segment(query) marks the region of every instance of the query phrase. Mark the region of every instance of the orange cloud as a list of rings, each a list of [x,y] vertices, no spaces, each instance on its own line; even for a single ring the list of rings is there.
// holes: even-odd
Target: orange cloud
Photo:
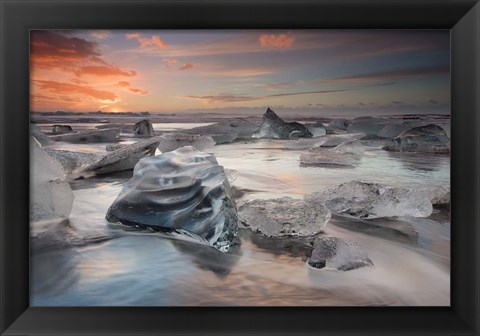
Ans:
[[[72,84],[70,83],[53,81],[43,80],[37,80],[33,83],[38,86],[38,89],[56,94],[63,95],[73,95],[78,94],[92,98],[100,100],[117,101],[119,97],[115,94],[111,92],[102,90],[98,90],[93,88],[89,86]]]
[[[165,59],[161,59],[163,60],[161,61],[165,63],[165,67],[170,68],[168,67],[172,66],[177,63],[177,59],[173,58],[163,58]]]
[[[86,84],[87,84],[89,83],[85,81],[77,78],[73,78],[71,81],[75,84],[81,85]]]
[[[95,57],[101,56],[97,43],[88,41],[84,39],[73,37],[64,36],[54,32],[46,30],[32,30],[30,37],[30,51],[32,59],[42,61],[73,61],[84,60]]]
[[[136,75],[136,71],[125,71],[116,66],[110,64],[101,57],[98,44],[81,38],[66,36],[54,31],[32,30],[30,38],[30,57],[32,70],[41,69],[48,69],[46,70],[58,69],[64,72],[70,72],[74,73],[78,76],[86,75],[103,76],[132,76]]]
[[[186,70],[190,69],[194,67],[194,65],[190,63],[188,63],[184,64],[181,68],[180,66],[179,70]]]
[[[117,67],[109,65],[110,66],[83,66],[73,70],[77,76],[87,75],[100,76],[122,76],[129,77],[137,75],[135,71],[124,71]]]
[[[111,36],[111,32],[107,30],[95,30],[90,32],[90,35],[98,39],[102,40]]]
[[[136,39],[139,43],[142,49],[143,48],[150,47],[154,47],[159,49],[163,49],[167,47],[168,45],[167,43],[160,39],[161,38],[157,35],[153,35],[150,39],[141,35],[142,34],[136,33],[128,33],[125,35],[127,39]]]
[[[124,87],[129,87],[130,85],[130,83],[126,81],[121,81],[117,83],[117,86]]]
[[[290,34],[281,34],[277,35],[273,34],[262,34],[259,38],[259,42],[261,46],[261,47],[265,48],[282,49],[286,49],[290,48],[293,44],[295,40],[294,37]]]
[[[132,87],[130,83],[126,81],[119,81],[117,84],[118,87],[121,87],[133,93],[138,94],[144,96],[150,94],[150,92],[148,91],[137,88]]]

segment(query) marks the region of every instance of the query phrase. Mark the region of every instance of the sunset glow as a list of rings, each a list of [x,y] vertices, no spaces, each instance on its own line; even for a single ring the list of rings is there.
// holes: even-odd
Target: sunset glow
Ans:
[[[31,111],[73,111],[80,112],[103,111],[118,112],[122,111],[162,113],[214,109],[221,111],[236,108],[254,109],[272,106],[277,108],[309,110],[361,109],[380,110],[393,113],[401,108],[409,108],[416,111],[448,114],[450,107],[450,84],[449,31],[422,31],[300,30],[282,31],[220,30],[98,31],[77,30],[73,31],[44,30],[31,32]]]

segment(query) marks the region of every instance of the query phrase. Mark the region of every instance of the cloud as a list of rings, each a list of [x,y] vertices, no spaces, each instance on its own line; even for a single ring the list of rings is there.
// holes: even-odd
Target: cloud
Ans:
[[[378,72],[338,77],[326,80],[322,80],[319,82],[328,83],[359,83],[377,81],[393,80],[414,77],[428,76],[449,74],[450,70],[449,66],[437,66],[439,67],[421,68],[416,68],[399,70],[395,70]]]
[[[130,85],[130,83],[126,81],[119,81],[117,84],[117,86],[122,87],[129,87]]]
[[[156,54],[160,57],[185,57],[215,55],[258,53],[270,52],[274,50],[284,50],[274,48],[283,46],[288,50],[318,50],[321,55],[322,62],[338,62],[339,59],[348,61],[358,59],[411,52],[448,51],[449,45],[448,31],[417,30],[409,31],[404,30],[397,32],[390,30],[380,31],[338,30],[311,30],[305,29],[282,34],[275,31],[245,31],[241,33],[233,33],[222,38],[210,41],[197,41],[190,43],[171,44],[165,49],[145,49],[135,48],[121,52]],[[138,32],[129,35],[139,36]],[[263,47],[260,39],[263,35]],[[292,39],[291,46],[287,47],[290,42]],[[278,36],[284,36],[283,40]]]
[[[184,64],[181,68],[180,66],[179,70],[186,70],[190,69],[194,67],[194,65],[190,63],[188,63]]]
[[[183,96],[179,98],[193,99],[201,101],[206,104],[226,102],[242,102],[259,100],[263,99],[302,95],[317,94],[339,93],[351,90],[341,89],[338,90],[328,90],[306,91],[289,93],[271,94],[272,95],[255,96],[239,94],[231,94],[223,93],[211,95],[207,95],[201,96],[195,95]]]
[[[344,76],[327,79],[300,80],[289,82],[275,82],[260,84],[255,84],[256,87],[264,88],[271,91],[286,90],[299,87],[320,85],[327,84],[368,84],[368,86],[387,86],[395,84],[395,80],[407,78],[438,75],[449,74],[449,66],[439,66],[437,67],[404,69],[400,70],[392,70],[359,74],[355,75]]]
[[[45,61],[78,61],[101,56],[98,44],[81,38],[65,36],[55,32],[46,30],[32,30],[30,37],[30,50],[31,56],[34,60]]]
[[[117,84],[117,86],[125,89],[131,92],[132,93],[144,96],[150,94],[150,92],[148,91],[137,88],[132,87],[130,83],[126,81],[119,81]]]
[[[241,77],[245,77],[258,76],[270,74],[274,72],[274,71],[269,69],[255,68],[248,68],[244,69],[230,69],[214,71],[211,73],[214,75],[226,76]]]
[[[290,34],[277,34],[279,35],[271,34],[264,34],[260,35],[259,40],[259,42],[262,48],[285,49],[291,48],[295,40],[293,36],[289,33]]]
[[[49,70],[58,69],[64,72],[71,72],[78,76],[86,75],[101,76],[124,76],[128,77],[136,75],[136,72],[132,70],[124,70],[114,65],[110,64],[102,58],[99,50],[99,46],[96,42],[92,42],[85,39],[62,34],[54,31],[32,30],[31,34],[30,43],[30,51],[32,70],[45,69]]]
[[[88,82],[77,78],[74,78],[70,81],[72,81],[72,83],[80,85],[88,84]]]
[[[174,65],[178,62],[176,58],[163,58],[162,61],[164,63],[165,67],[169,68],[170,67]]]
[[[109,65],[110,66],[83,66],[73,70],[74,73],[78,76],[89,75],[106,77],[104,76],[118,76],[131,77],[136,75],[136,71],[124,71],[117,67]]]
[[[125,35],[127,39],[136,39],[140,45],[141,48],[145,48],[152,47],[158,49],[163,49],[165,48],[169,45],[161,39],[158,35],[152,35],[151,39],[144,36],[139,33],[128,33]]]
[[[90,35],[95,38],[98,39],[102,40],[111,36],[111,32],[107,30],[95,30],[90,32]]]
[[[207,104],[219,102],[236,102],[251,101],[260,99],[259,97],[255,97],[246,95],[235,94],[231,94],[219,93],[221,94],[212,95],[208,95],[200,96],[194,95],[184,96],[180,98],[185,98],[190,99],[199,100]]]
[[[32,82],[41,90],[61,95],[74,95],[78,94],[92,98],[100,100],[117,101],[119,97],[115,94],[111,92],[102,90],[98,90],[86,85],[77,85],[69,83],[63,82],[52,81],[44,80],[36,80]]]

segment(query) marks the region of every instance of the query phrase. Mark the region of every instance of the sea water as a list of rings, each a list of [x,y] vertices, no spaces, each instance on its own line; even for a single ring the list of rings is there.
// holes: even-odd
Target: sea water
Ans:
[[[41,239],[32,239],[31,260],[31,305],[36,306],[189,306],[195,305],[304,306],[397,305],[450,305],[450,220],[448,212],[436,210],[429,218],[382,219],[363,221],[333,216],[325,230],[325,234],[359,242],[376,266],[345,272],[311,268],[306,261],[311,250],[302,240],[274,239],[251,233],[247,228],[239,230],[240,244],[229,253],[221,253],[212,248],[159,233],[137,231],[122,226],[107,223],[103,216],[130,176],[130,171],[73,181],[71,185],[75,196],[70,220],[45,223],[50,229]],[[232,185],[238,203],[250,199],[288,196],[298,198],[326,187],[353,180],[384,183],[393,186],[450,185],[450,157],[446,155],[386,152],[374,144],[370,145],[358,166],[349,168],[315,167],[300,167],[299,156],[304,150],[284,149],[285,140],[256,139],[215,146],[204,151],[215,154],[219,163],[229,170],[234,177]],[[55,148],[105,154],[105,144],[79,144],[56,143]],[[188,124],[154,124],[156,131],[196,127]],[[125,134],[120,142],[129,143],[137,140]],[[39,229],[33,223],[32,233]]]

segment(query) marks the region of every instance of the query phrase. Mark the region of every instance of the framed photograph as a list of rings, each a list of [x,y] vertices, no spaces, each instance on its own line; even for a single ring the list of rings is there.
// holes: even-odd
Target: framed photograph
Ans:
[[[7,1],[1,1],[1,168],[0,183],[1,273],[0,328],[2,335],[37,334],[228,334],[479,334],[479,188],[480,4],[476,1],[365,2],[291,1],[206,1]]]

